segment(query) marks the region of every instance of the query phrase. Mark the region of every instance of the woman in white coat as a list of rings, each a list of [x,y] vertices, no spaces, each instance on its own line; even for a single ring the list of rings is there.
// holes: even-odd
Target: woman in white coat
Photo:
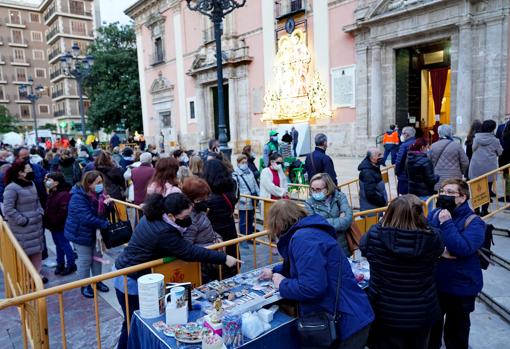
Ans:
[[[273,153],[269,158],[269,166],[263,169],[261,173],[260,180],[260,196],[264,198],[279,199],[286,198],[288,195],[288,183],[287,178],[283,171],[283,160],[282,155],[277,153]]]

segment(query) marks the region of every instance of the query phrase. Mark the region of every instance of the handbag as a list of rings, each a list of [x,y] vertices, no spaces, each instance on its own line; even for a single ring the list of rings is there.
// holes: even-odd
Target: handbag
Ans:
[[[351,256],[353,254],[355,250],[359,249],[359,245],[363,234],[354,221],[353,221],[350,227],[346,230],[345,235],[349,250],[351,252]]]
[[[299,317],[297,323],[297,329],[299,334],[301,345],[305,347],[324,348],[330,348],[338,342],[340,338],[337,328],[338,323],[341,316],[338,312],[338,303],[341,275],[341,264],[338,269],[338,277],[336,290],[335,307],[334,315],[324,311],[310,313]]]
[[[120,219],[120,216],[118,212],[116,206],[112,216],[112,222],[107,228],[101,229],[101,234],[105,247],[108,249],[122,245],[129,241],[133,232],[131,222],[128,220],[124,221]]]

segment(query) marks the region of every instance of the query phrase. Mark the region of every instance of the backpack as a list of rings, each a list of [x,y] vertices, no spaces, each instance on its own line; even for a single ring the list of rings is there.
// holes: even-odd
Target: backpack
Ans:
[[[481,248],[478,250],[478,254],[480,262],[480,265],[483,270],[487,270],[490,264],[495,264],[491,260],[492,253],[491,250],[491,246],[494,245],[493,237],[493,233],[494,227],[492,224],[486,224],[485,232],[484,237],[484,241]],[[478,216],[475,214],[471,214],[466,220],[464,224],[464,229],[466,229],[471,222]]]

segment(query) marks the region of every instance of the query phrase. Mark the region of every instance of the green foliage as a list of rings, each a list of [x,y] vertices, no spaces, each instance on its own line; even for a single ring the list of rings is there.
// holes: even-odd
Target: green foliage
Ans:
[[[89,48],[88,54],[93,55],[95,59],[91,73],[85,82],[85,92],[91,101],[91,106],[88,111],[88,125],[93,129],[104,128],[108,132],[114,129],[123,128],[128,128],[133,131],[142,131],[142,118],[140,92],[137,57],[136,36],[133,25],[121,25],[114,23],[99,28],[97,38]]]
[[[0,133],[17,132],[19,131],[17,126],[15,125],[17,121],[16,117],[10,114],[8,110],[5,106],[1,105],[0,106]]]
[[[51,130],[52,132],[56,132],[57,130],[57,126],[55,124],[51,123],[47,123],[43,125],[38,127],[40,129]]]

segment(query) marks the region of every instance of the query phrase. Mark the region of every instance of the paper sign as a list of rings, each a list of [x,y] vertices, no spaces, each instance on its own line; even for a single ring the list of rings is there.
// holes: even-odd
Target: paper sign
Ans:
[[[474,209],[479,207],[490,202],[490,197],[488,181],[488,177],[485,177],[478,180],[473,181],[469,184],[471,195],[471,202]]]

